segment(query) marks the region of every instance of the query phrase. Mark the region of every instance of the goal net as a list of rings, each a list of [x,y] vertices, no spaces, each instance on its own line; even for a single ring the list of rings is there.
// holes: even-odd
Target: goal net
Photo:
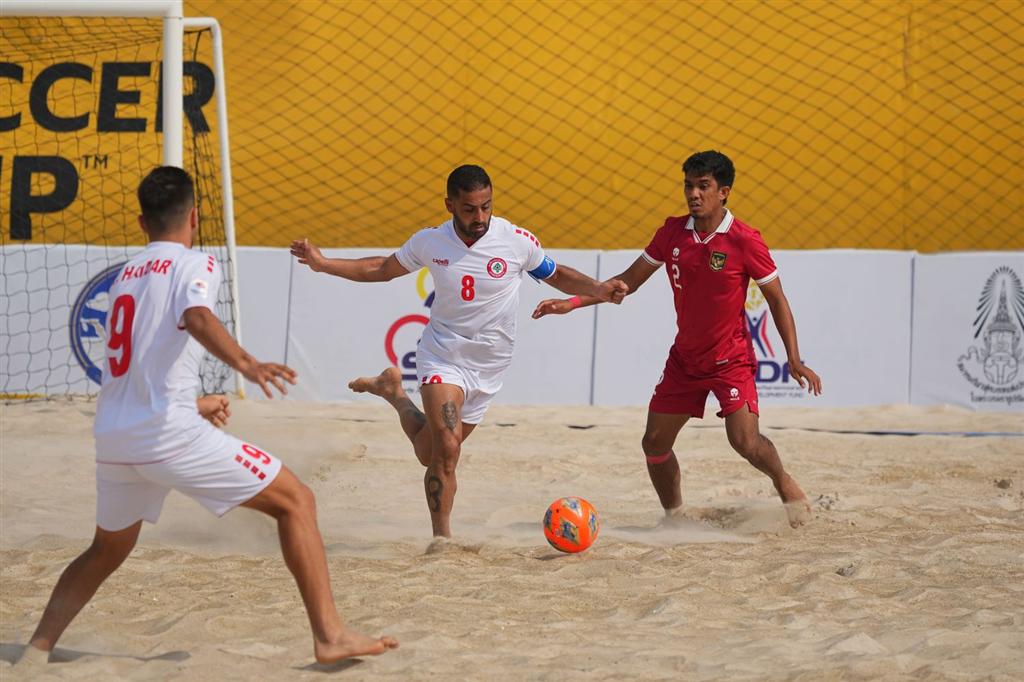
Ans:
[[[162,88],[164,49],[163,18],[12,16],[9,6],[0,18],[3,47],[0,62],[0,330],[0,397],[7,400],[97,395],[103,365],[109,289],[121,265],[147,243],[137,220],[136,187],[143,176],[169,158],[164,143],[165,106]],[[221,181],[223,170],[216,143],[219,129],[213,51],[209,29],[184,32],[180,97],[184,106],[179,162],[195,179],[201,226],[195,248],[211,253],[221,262],[224,278],[215,310],[231,333],[238,335],[233,238]],[[201,365],[203,393],[234,391],[239,388],[234,371],[208,354]]]

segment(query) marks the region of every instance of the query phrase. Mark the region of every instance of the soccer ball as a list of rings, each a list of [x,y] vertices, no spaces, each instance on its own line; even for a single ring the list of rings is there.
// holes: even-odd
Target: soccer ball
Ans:
[[[557,550],[568,553],[575,553],[587,549],[596,539],[599,529],[598,516],[593,506],[583,498],[575,497],[567,497],[556,500],[548,507],[543,520],[543,532],[548,542]]]

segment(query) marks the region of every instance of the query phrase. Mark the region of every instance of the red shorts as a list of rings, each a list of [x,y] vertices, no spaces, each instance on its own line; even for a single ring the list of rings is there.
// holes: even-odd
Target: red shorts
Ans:
[[[695,377],[686,373],[673,349],[669,356],[663,374],[656,387],[649,405],[649,411],[668,414],[687,414],[702,419],[708,394],[713,391],[721,407],[716,416],[724,417],[737,411],[747,404],[751,413],[758,414],[758,399],[755,381],[756,366],[744,361],[731,361],[711,376]]]

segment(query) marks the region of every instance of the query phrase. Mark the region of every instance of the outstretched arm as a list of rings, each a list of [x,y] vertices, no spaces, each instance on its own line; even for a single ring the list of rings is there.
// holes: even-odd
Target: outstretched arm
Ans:
[[[300,264],[308,265],[314,272],[321,272],[359,282],[372,282],[387,281],[409,273],[393,255],[386,257],[370,257],[355,259],[333,259],[324,257],[319,249],[306,239],[293,241],[290,250],[291,254],[297,257]]]
[[[779,277],[759,287],[761,291],[767,301],[773,320],[786,348],[791,375],[795,377],[802,388],[806,387],[809,393],[816,395],[821,395],[821,381],[818,375],[801,361],[798,345],[795,322],[787,299],[785,295]]]
[[[565,314],[577,307],[593,305],[608,300],[584,293],[575,299],[548,299],[540,302],[532,315],[535,320],[548,314]],[[623,283],[626,288],[622,295],[628,295],[634,293],[659,267],[652,265],[642,257],[638,257],[636,261],[625,271],[608,282],[613,282],[617,281]],[[580,293],[563,288],[553,284],[557,288],[568,293]],[[556,275],[565,266],[559,266]],[[611,299],[617,303],[621,301],[621,297],[617,300]],[[554,275],[545,282],[550,282]]]
[[[272,383],[282,394],[286,394],[287,390],[282,380],[295,385],[296,373],[290,368],[282,364],[260,362],[246,352],[227,331],[223,325],[210,309],[202,306],[187,308],[183,316],[186,330],[205,348],[213,355],[241,373],[246,379],[261,386],[268,398],[273,397],[268,385]]]
[[[553,273],[543,281],[559,290],[569,294],[584,295],[598,302],[609,302],[620,303],[629,290],[623,282],[614,278],[605,282],[600,282],[568,266],[559,265]]]

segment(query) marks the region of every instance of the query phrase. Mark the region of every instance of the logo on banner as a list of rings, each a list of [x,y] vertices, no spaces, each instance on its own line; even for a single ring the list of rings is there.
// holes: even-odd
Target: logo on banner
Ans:
[[[401,317],[391,324],[385,336],[384,347],[388,360],[402,372],[402,381],[415,383],[417,379],[416,350],[423,329],[429,322],[429,315],[417,314],[409,314]],[[433,291],[427,292],[426,281],[430,271],[426,268],[422,268],[416,278],[416,291],[424,307],[429,310],[433,304],[435,295]]]
[[[992,272],[983,287],[979,298],[973,323],[973,338],[977,342],[958,358],[957,367],[966,380],[981,393],[971,392],[971,402],[1006,402],[1009,406],[1016,402],[1024,402],[1024,310],[1024,287],[1018,274],[1011,267],[1001,266]]]
[[[748,287],[745,309],[745,315],[752,340],[757,364],[755,379],[761,397],[805,398],[805,394],[796,381],[792,379],[788,361],[779,362],[768,334],[768,327],[770,315],[766,300],[755,282],[751,280]]]
[[[75,357],[89,379],[97,384],[101,384],[102,368],[106,355],[106,323],[109,310],[109,291],[125,263],[123,262],[107,268],[89,280],[79,293],[72,307],[69,321],[70,343]]]

